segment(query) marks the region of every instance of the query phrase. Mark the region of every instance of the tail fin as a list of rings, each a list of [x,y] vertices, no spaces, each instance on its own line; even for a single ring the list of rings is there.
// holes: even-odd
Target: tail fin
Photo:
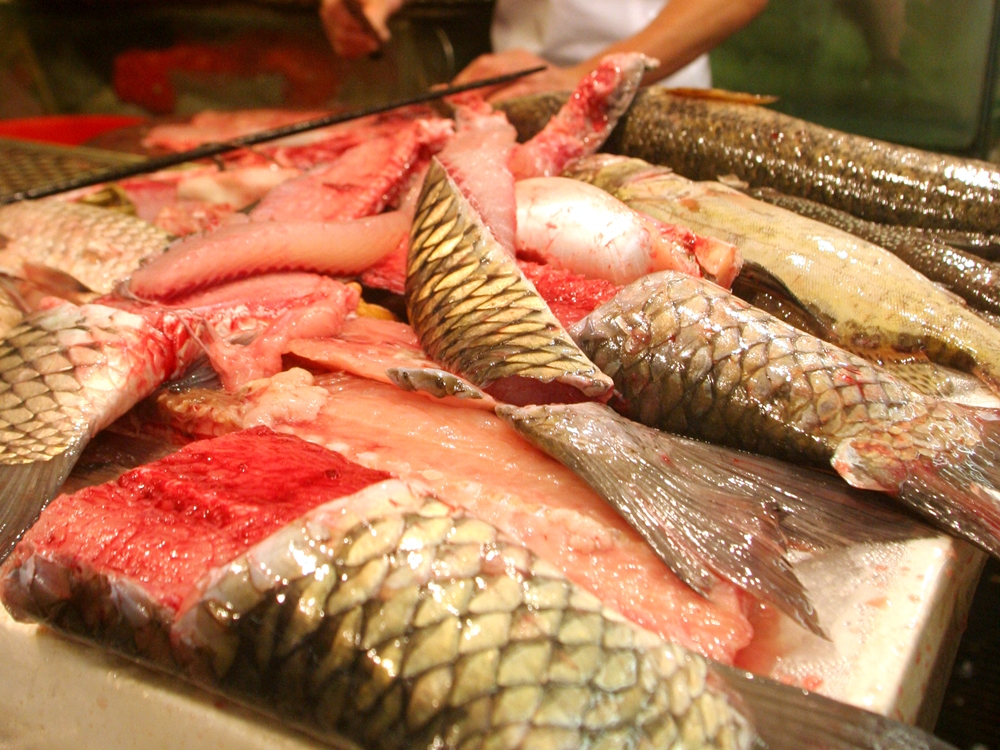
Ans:
[[[717,574],[782,610],[808,629],[823,635],[814,609],[785,556],[787,537],[811,546],[825,547],[855,541],[908,538],[927,534],[917,523],[877,506],[869,507],[838,480],[806,475],[779,462],[672,436],[634,423],[597,404],[519,408],[502,405],[496,411],[534,445],[571,468],[625,517],[684,582],[704,594]]]
[[[922,422],[913,424],[907,435],[911,456],[903,458],[903,452],[890,443],[891,436],[858,436],[839,445],[833,457],[834,468],[853,486],[885,491],[912,508],[938,528],[968,541],[1000,558],[1000,412],[941,403],[933,407],[930,417]]]
[[[734,692],[750,717],[757,734],[770,750],[955,750],[952,746],[918,728],[812,693],[729,667],[713,664],[711,668]]]
[[[75,464],[88,439],[85,435],[61,453],[47,460],[24,463],[10,463],[0,464],[0,563],[4,560],[24,533],[37,519],[47,503],[56,495]]]

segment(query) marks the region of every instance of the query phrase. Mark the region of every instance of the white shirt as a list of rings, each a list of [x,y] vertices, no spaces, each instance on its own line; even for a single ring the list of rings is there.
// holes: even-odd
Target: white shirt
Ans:
[[[557,65],[572,65],[592,57],[611,44],[631,36],[645,28],[666,5],[669,0],[497,0],[491,32],[494,51],[499,52],[515,48],[523,48]],[[709,88],[712,84],[708,55],[703,55],[659,83],[671,87]]]

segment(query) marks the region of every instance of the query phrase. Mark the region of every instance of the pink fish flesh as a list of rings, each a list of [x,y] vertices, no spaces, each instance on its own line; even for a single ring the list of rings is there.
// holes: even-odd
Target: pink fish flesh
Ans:
[[[628,524],[569,470],[525,443],[495,415],[476,409],[458,409],[379,383],[343,375],[328,375],[295,389],[283,388],[274,393],[266,381],[250,385],[241,395],[200,392],[161,395],[158,402],[173,426],[200,436],[246,424],[244,415],[252,415],[253,423],[288,432],[338,451],[364,465],[430,484],[440,496],[493,524],[560,569],[573,581],[603,599],[636,623],[720,661],[730,662],[753,634],[742,610],[742,593],[720,581],[706,600],[681,583]],[[285,404],[299,389],[304,392],[290,419]],[[294,420],[312,399],[309,421]]]
[[[510,167],[516,179],[558,175],[574,160],[596,152],[608,137],[636,94],[643,76],[651,63],[650,59],[638,53],[625,53],[605,56],[593,71],[582,79],[568,101],[531,140],[515,148],[511,156]]]
[[[502,113],[495,112],[481,99],[467,95],[456,108],[456,134],[437,157],[454,180],[463,187],[463,192],[501,246],[513,254],[516,220],[513,176],[507,166],[515,143],[517,132]]]
[[[357,275],[397,248],[405,239],[409,229],[410,218],[397,210],[371,217],[341,222],[254,222],[226,226],[204,236],[193,236],[172,246],[169,251],[132,274],[127,286],[129,294],[144,300],[170,300],[178,295],[251,274],[287,270],[309,270],[341,276]]]
[[[442,147],[452,133],[451,121],[438,118],[433,120],[418,120],[402,124],[392,132],[363,142],[348,150],[333,162],[313,168],[304,175],[271,190],[250,214],[253,221],[339,221],[377,214],[396,200],[408,177]]]
[[[285,125],[317,118],[330,113],[323,111],[301,111],[257,109],[231,112],[204,111],[194,115],[188,123],[158,125],[152,128],[143,140],[142,145],[147,148],[159,148],[174,151],[185,151],[206,143],[222,142],[240,136]]]

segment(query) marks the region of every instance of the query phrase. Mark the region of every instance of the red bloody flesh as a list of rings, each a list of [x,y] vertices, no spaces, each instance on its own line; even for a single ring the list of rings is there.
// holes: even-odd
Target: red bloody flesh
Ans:
[[[191,444],[169,457],[125,473],[118,480],[55,499],[25,536],[12,556],[16,559],[33,551],[52,559],[70,559],[73,566],[87,566],[104,574],[120,576],[140,584],[157,603],[176,610],[197,580],[208,571],[230,561],[289,522],[322,503],[354,493],[391,475],[362,467],[325,448],[261,427]]]
[[[569,271],[527,261],[519,260],[518,264],[524,274],[535,286],[537,291],[563,326],[568,327],[583,318],[598,306],[611,299],[620,291],[620,287],[604,279],[590,279],[580,276]]]

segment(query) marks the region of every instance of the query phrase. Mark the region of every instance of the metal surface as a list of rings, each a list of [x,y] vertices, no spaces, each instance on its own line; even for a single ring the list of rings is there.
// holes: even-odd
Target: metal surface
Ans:
[[[92,173],[144,161],[143,157],[123,153],[80,147],[69,147],[0,138],[0,195],[15,193],[35,187],[64,181]]]

